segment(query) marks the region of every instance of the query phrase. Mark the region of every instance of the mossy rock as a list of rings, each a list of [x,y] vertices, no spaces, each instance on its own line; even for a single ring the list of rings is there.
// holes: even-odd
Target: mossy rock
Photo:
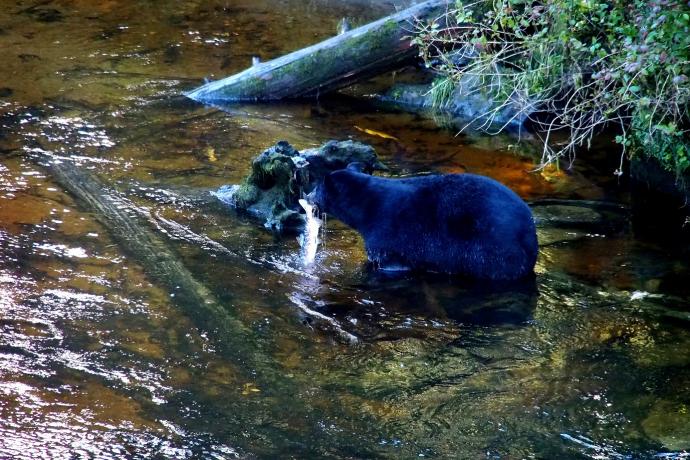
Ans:
[[[352,162],[362,163],[366,172],[388,169],[379,161],[373,146],[349,140],[346,141],[330,141],[315,149],[310,149],[300,152],[285,141],[280,141],[257,156],[252,162],[251,172],[240,185],[221,187],[214,195],[223,202],[236,208],[247,212],[263,221],[264,226],[279,233],[300,231],[305,223],[304,214],[297,201],[305,195],[310,193],[323,178],[332,171],[345,168]]]
[[[292,178],[295,166],[292,158],[299,157],[299,152],[286,141],[281,141],[263,152],[252,161],[252,173],[248,176],[246,180],[248,184],[257,186],[258,188],[266,190],[276,186],[284,186],[288,184]]]
[[[236,188],[233,199],[234,199],[238,207],[245,208],[259,200],[260,193],[260,189],[256,186],[252,184],[245,183]]]

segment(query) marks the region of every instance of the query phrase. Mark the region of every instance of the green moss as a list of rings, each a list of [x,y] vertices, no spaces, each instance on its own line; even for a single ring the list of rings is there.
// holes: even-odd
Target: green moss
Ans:
[[[244,79],[241,83],[229,84],[217,91],[223,96],[229,100],[246,100],[247,98],[258,99],[258,95],[265,94],[268,88],[268,83],[264,78],[256,77]]]
[[[260,158],[252,163],[252,174],[249,179],[251,183],[262,189],[267,189],[277,185],[282,186],[288,184],[292,177],[292,165],[289,164],[290,159],[279,154],[272,154],[269,159]]]
[[[259,195],[259,188],[253,185],[246,182],[241,185],[233,195],[233,197],[238,207],[242,208],[246,208],[257,202]]]
[[[279,232],[297,229],[304,223],[298,201],[302,197],[302,193],[309,193],[323,176],[331,171],[344,168],[353,161],[362,162],[372,170],[386,169],[378,160],[372,147],[349,140],[340,142],[332,141],[326,143],[318,149],[305,150],[302,154],[285,141],[281,141],[263,152],[253,160],[251,173],[233,193],[233,198],[235,206],[263,219],[265,226]],[[311,156],[318,156],[320,160],[313,160]]]
[[[273,79],[278,82],[285,82],[285,91],[289,90],[291,80],[297,78],[304,78],[316,84],[327,81],[333,76],[334,67],[344,61],[352,63],[352,68],[362,68],[371,61],[373,53],[389,52],[391,41],[402,35],[403,30],[396,21],[390,20],[377,29],[369,33],[354,37],[335,47],[322,49],[311,55],[295,61],[277,69],[273,73]]]

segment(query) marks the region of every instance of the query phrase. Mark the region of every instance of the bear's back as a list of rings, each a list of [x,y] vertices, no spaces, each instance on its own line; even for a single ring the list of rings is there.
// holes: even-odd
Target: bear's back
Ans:
[[[384,223],[376,240],[386,235],[390,238],[387,242],[377,241],[373,246],[380,247],[381,252],[399,253],[395,259],[407,259],[411,265],[438,271],[463,273],[484,278],[510,278],[522,276],[533,268],[537,253],[537,240],[531,211],[521,198],[504,185],[490,178],[469,174],[449,174],[424,176],[401,179],[379,179],[376,189],[392,198],[387,205],[397,228],[394,238],[392,229]]]
[[[462,233],[467,233],[466,229],[460,228],[467,223],[479,230],[490,230],[499,231],[510,228],[512,224],[522,223],[529,225],[533,223],[531,212],[522,199],[506,186],[490,178],[471,174],[450,174],[446,175],[431,175],[399,180],[412,196],[407,203],[415,209],[427,216],[430,225],[438,225],[444,223]],[[387,181],[396,181],[394,178]]]

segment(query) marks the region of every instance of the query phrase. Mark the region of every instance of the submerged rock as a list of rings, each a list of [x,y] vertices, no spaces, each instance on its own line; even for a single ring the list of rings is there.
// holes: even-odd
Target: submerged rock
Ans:
[[[595,210],[585,206],[569,205],[553,205],[537,206],[532,206],[532,211],[538,226],[559,226],[563,227],[576,226],[580,226],[590,224],[601,224],[605,218]]]
[[[539,242],[542,247],[581,239],[594,234],[603,235],[618,231],[626,227],[628,219],[626,209],[613,203],[576,200],[551,200],[547,199],[543,201],[532,202],[530,205],[537,229]],[[564,204],[556,204],[561,201]]]
[[[652,408],[648,416],[642,423],[645,434],[660,443],[666,448],[672,451],[682,451],[690,449],[690,409],[683,403],[677,403],[665,400],[659,400]]]
[[[584,233],[570,229],[567,229],[555,227],[550,228],[548,227],[537,227],[537,234],[540,248],[560,243],[564,243],[581,239],[585,237]]]
[[[280,141],[257,156],[252,163],[252,170],[242,184],[225,186],[213,193],[219,200],[236,208],[247,212],[264,221],[264,226],[276,232],[287,232],[300,230],[304,226],[305,216],[299,204],[299,199],[310,192],[323,177],[334,170],[346,168],[349,163],[356,162],[362,163],[367,172],[387,169],[379,160],[372,146],[349,140],[347,141],[330,141],[318,148],[299,151],[285,141]]]

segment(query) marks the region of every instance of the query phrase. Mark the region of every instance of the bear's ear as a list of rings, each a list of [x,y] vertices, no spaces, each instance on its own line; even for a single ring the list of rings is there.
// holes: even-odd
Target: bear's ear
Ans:
[[[346,169],[350,171],[358,172],[361,173],[365,172],[366,168],[365,164],[361,162],[351,162],[353,163],[349,163]]]

